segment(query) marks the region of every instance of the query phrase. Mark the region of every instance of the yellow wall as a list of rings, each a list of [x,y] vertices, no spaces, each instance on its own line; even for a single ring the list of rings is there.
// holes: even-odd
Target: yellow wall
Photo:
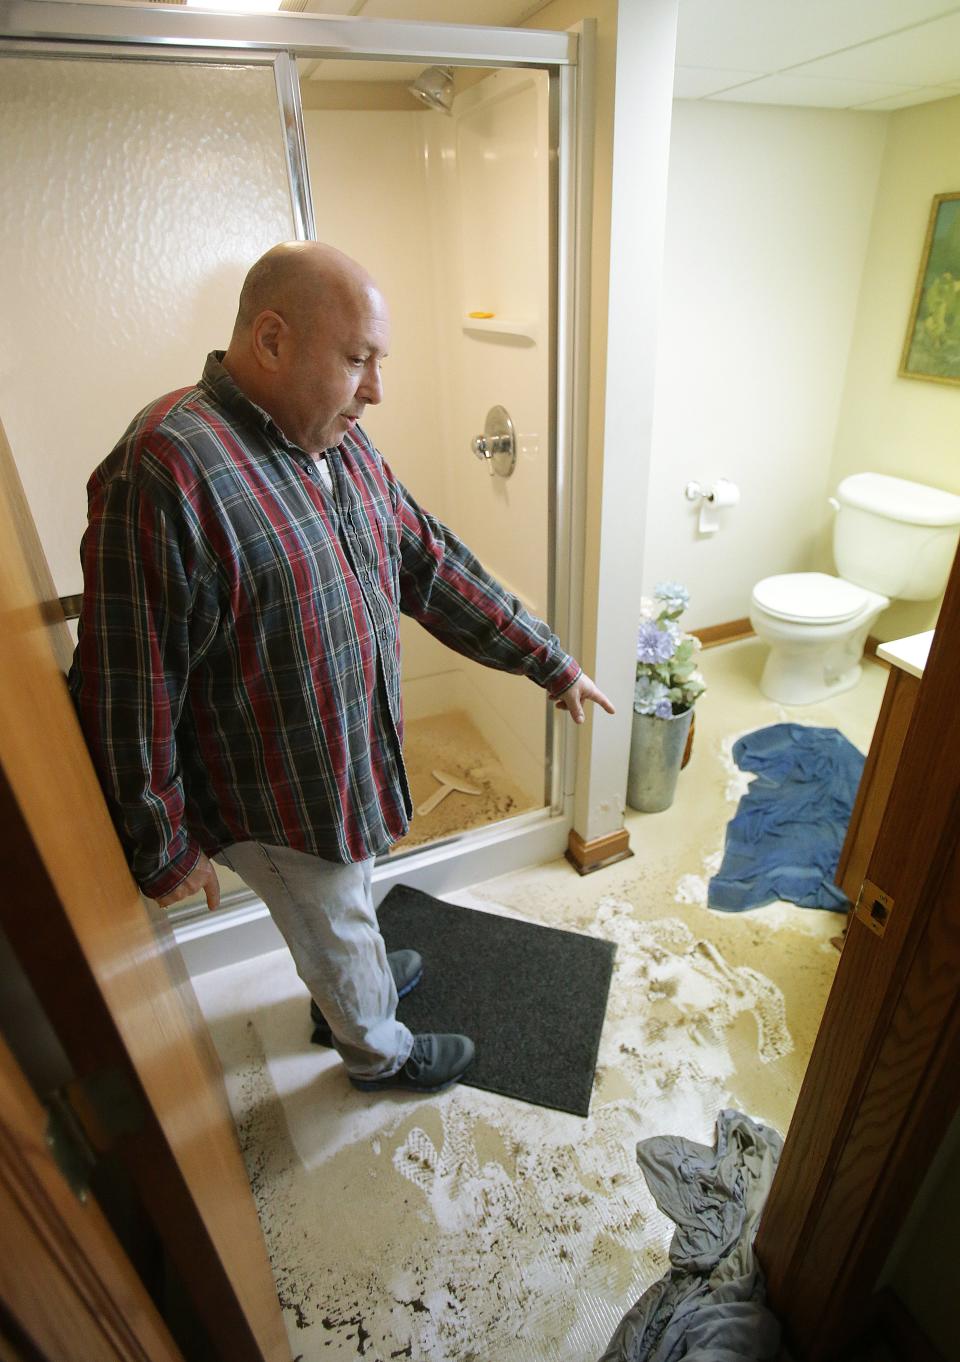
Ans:
[[[871,470],[919,481],[960,494],[960,387],[899,377],[897,371],[911,308],[932,199],[935,194],[960,190],[960,97],[901,110],[891,116],[864,272],[831,471],[833,485],[850,472]],[[940,601],[895,603],[880,619],[875,633],[885,641],[934,627]]]

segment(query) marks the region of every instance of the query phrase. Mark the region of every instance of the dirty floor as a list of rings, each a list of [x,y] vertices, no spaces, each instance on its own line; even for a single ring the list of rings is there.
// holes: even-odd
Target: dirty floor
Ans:
[[[868,662],[860,687],[825,704],[789,711],[764,699],[757,689],[764,647],[753,639],[704,652],[702,662],[709,689],[698,703],[695,745],[672,808],[658,815],[626,814],[634,857],[583,879],[563,860],[504,876],[449,896],[469,906],[613,939],[618,950],[589,1118],[576,1118],[461,1086],[432,1098],[360,1094],[349,1085],[335,1053],[310,1047],[306,995],[283,951],[201,976],[194,983],[220,1055],[297,1362],[365,1358],[369,1362],[595,1362],[624,1312],[664,1270],[672,1227],[657,1210],[635,1165],[637,1139],[670,1132],[712,1143],[714,1118],[723,1106],[734,1106],[785,1132],[839,956],[829,940],[843,924],[837,914],[777,904],[738,915],[706,909],[706,882],[719,864],[725,827],[746,784],[729,756],[732,742],[744,732],[785,719],[837,727],[866,752],[887,677],[883,667]]]

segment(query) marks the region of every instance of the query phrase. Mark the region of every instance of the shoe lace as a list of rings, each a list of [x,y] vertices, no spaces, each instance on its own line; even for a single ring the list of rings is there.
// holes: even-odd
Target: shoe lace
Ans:
[[[435,1040],[433,1035],[429,1033],[421,1033],[414,1036],[413,1044],[410,1056],[407,1063],[415,1071],[419,1071],[422,1067],[430,1065],[433,1061],[435,1053]]]

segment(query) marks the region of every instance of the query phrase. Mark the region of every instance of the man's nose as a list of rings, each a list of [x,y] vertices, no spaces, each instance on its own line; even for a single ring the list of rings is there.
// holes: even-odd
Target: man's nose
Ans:
[[[367,404],[379,404],[383,397],[383,387],[381,371],[379,362],[371,359],[365,367],[362,383],[359,390],[359,394]]]

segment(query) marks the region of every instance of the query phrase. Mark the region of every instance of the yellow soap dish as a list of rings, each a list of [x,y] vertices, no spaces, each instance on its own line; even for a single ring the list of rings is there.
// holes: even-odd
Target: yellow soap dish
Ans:
[[[468,313],[468,317],[475,319],[490,319],[494,317],[495,313],[488,311],[477,310],[479,311],[472,311]]]

